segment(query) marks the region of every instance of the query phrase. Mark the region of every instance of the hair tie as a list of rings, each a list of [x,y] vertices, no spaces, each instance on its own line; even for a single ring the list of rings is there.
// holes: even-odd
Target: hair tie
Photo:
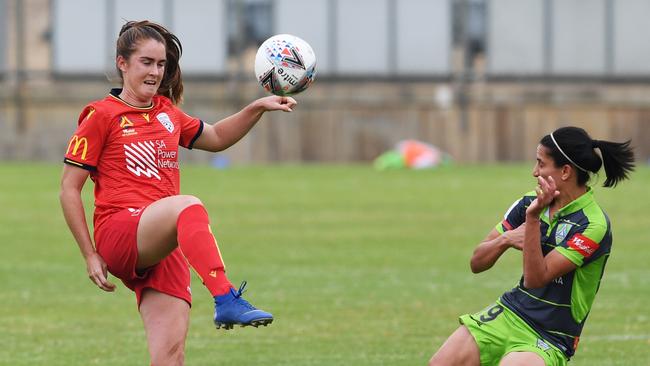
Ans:
[[[559,145],[555,139],[553,135],[553,133],[551,133],[550,136],[553,142],[558,149],[565,158],[571,163],[579,169],[586,173],[588,173],[588,171],[577,164],[561,149]]]

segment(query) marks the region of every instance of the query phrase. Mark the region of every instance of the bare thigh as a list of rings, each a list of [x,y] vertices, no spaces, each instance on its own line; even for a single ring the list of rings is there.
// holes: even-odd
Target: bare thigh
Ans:
[[[537,354],[533,352],[511,352],[504,356],[500,361],[499,366],[545,366],[545,362],[542,357]]]
[[[189,325],[189,304],[183,300],[169,295],[158,292],[152,289],[148,289],[144,292],[140,307],[140,312],[144,325],[152,365],[161,366],[176,366],[184,364],[184,348]]]
[[[156,264],[168,255],[178,246],[177,239],[177,222],[179,214],[186,208],[192,205],[198,204],[202,204],[200,200],[194,196],[184,195],[165,197],[157,201],[148,206],[143,212],[138,225],[137,236],[138,260],[136,264],[136,269],[141,269],[149,267]]]
[[[445,342],[433,356],[429,362],[429,366],[480,366],[480,354],[476,342],[469,331],[465,326],[461,325]]]

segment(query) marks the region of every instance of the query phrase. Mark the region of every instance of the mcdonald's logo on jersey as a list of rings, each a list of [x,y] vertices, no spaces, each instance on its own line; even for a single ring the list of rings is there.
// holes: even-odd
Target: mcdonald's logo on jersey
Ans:
[[[73,135],[69,143],[66,153],[75,156],[78,154],[80,149],[83,144],[83,148],[81,151],[81,159],[85,161],[88,147],[88,141],[86,137],[81,137],[81,138],[77,135]]]

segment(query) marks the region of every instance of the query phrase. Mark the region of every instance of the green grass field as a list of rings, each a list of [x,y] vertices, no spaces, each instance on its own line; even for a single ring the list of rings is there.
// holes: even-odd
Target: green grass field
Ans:
[[[248,281],[247,298],[254,304],[273,313],[277,320],[268,328],[236,328],[228,333],[212,327],[213,301],[197,279],[193,279],[194,302],[186,351],[187,365],[425,365],[430,356],[456,327],[458,314],[480,310],[516,283],[521,272],[521,252],[507,252],[492,270],[478,275],[471,274],[468,263],[473,248],[499,220],[516,197],[535,186],[528,165],[509,166],[458,166],[429,171],[397,171],[377,172],[366,166],[301,166],[241,167],[224,170],[190,166],[184,167],[182,193],[199,196],[207,206],[232,282]],[[87,279],[83,260],[63,220],[58,203],[60,164],[0,163],[0,243],[0,365],[148,365],[144,334],[132,293],[122,285],[112,294],[102,292]],[[578,351],[570,366],[650,365],[650,263],[649,199],[650,169],[642,167],[616,189],[596,188],[596,197],[612,218],[615,238],[613,252]]]

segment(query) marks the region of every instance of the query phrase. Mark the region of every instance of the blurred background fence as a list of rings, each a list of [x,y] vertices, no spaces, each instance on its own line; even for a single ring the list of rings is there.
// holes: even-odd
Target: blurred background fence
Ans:
[[[102,98],[115,83],[114,50],[118,30],[126,20],[148,19],[162,23],[180,37],[184,50],[182,61],[186,91],[183,110],[211,123],[232,113],[264,93],[254,80],[253,59],[258,45],[272,34],[292,33],[310,42],[318,57],[317,80],[307,92],[296,97],[301,105],[293,114],[269,114],[243,141],[221,155],[234,162],[362,162],[371,160],[400,140],[409,138],[429,142],[450,153],[457,162],[481,162],[532,160],[538,139],[558,126],[571,124],[585,127],[597,139],[632,140],[641,161],[650,157],[650,34],[646,20],[650,14],[650,0],[180,0],[0,0],[0,160],[61,160],[78,114],[88,101]],[[210,154],[186,154],[186,160],[210,161]]]

